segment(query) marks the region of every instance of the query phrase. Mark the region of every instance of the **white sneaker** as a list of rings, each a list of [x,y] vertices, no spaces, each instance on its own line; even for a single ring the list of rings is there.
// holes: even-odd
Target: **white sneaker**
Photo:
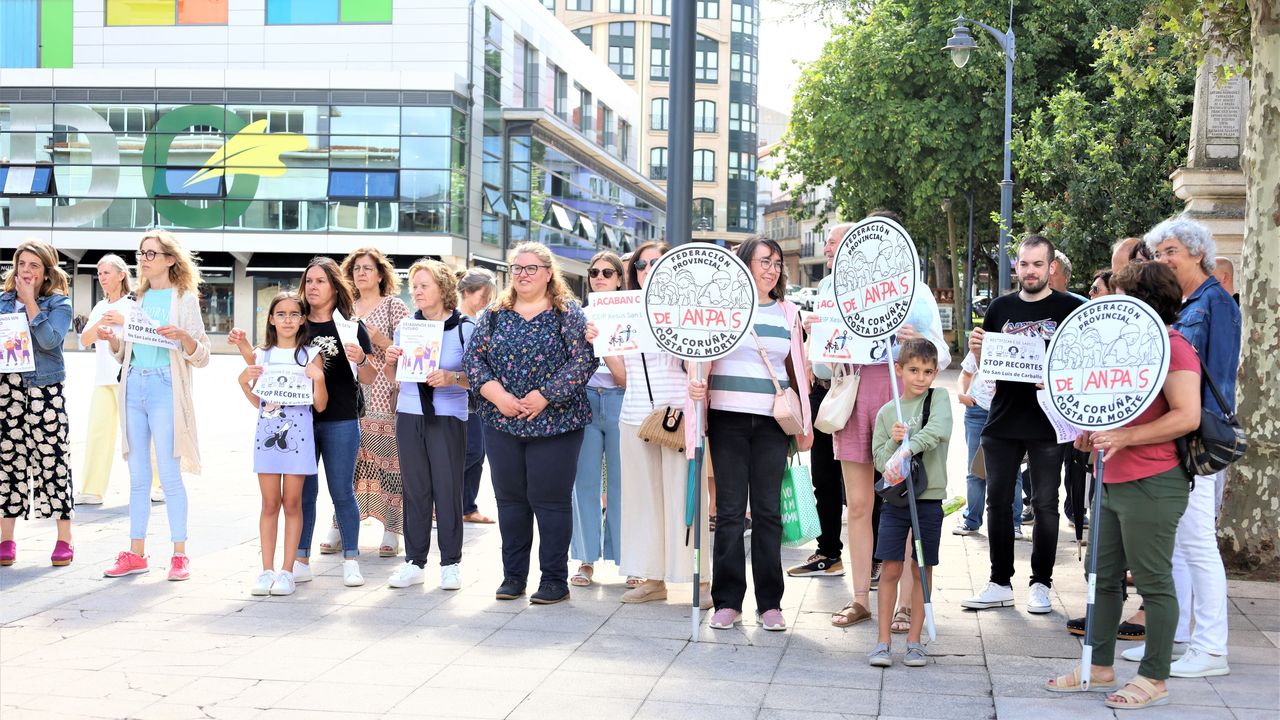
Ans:
[[[1024,541],[1028,542],[1032,540],[1031,533],[1024,533],[1023,528],[1019,525],[1014,525],[1014,537],[1015,541]]]
[[[358,561],[354,559],[348,559],[343,561],[343,581],[345,586],[350,587],[355,587],[362,586],[365,582],[359,567]]]
[[[1120,656],[1124,659],[1133,662],[1141,662],[1145,653],[1145,643],[1140,643],[1123,651]],[[1174,642],[1172,646],[1171,660],[1176,661],[1183,657],[1188,651],[1189,647],[1188,643]]]
[[[296,588],[295,578],[291,572],[283,571],[276,575],[275,581],[270,588],[270,594],[273,596],[285,596],[292,595]]]
[[[1026,612],[1034,614],[1046,614],[1052,612],[1052,607],[1049,593],[1051,588],[1041,583],[1034,583],[1030,586],[1030,590],[1026,605]]]
[[[251,588],[251,595],[256,596],[264,596],[268,595],[276,576],[274,571],[270,570],[264,570],[257,577]]]
[[[152,503],[165,503],[165,496],[162,488],[158,487],[153,487],[150,492],[150,498]]]
[[[441,575],[440,588],[444,590],[459,590],[462,586],[460,575],[460,564],[457,563],[441,567]]]
[[[389,586],[393,588],[404,588],[424,583],[425,573],[422,568],[411,562],[405,562],[398,567],[390,576],[388,582]]]
[[[1229,675],[1230,669],[1225,655],[1216,656],[1200,650],[1194,646],[1187,649],[1184,655],[1170,665],[1170,675],[1174,677],[1189,678],[1197,678]]]
[[[961,602],[962,607],[970,609],[986,609],[1012,606],[1014,602],[1012,587],[999,585],[989,581],[984,590],[972,597]]]
[[[74,505],[103,505],[103,498],[101,495],[88,493],[82,493],[74,499]]]
[[[309,564],[295,561],[292,573],[294,583],[310,582],[313,578],[312,570]]]

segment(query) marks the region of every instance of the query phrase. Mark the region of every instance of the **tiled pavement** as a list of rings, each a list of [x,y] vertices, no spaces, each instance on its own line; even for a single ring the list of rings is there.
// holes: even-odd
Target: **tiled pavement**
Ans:
[[[602,565],[598,584],[558,606],[542,607],[492,599],[500,575],[497,527],[468,526],[461,592],[436,590],[434,564],[426,587],[392,592],[382,583],[397,561],[375,557],[380,528],[365,524],[364,588],[344,588],[335,556],[317,556],[317,579],[290,598],[251,598],[247,590],[257,564],[257,487],[248,467],[252,411],[234,390],[234,361],[219,357],[196,377],[206,474],[190,479],[192,580],[181,584],[164,581],[167,526],[162,505],[154,508],[150,536],[156,571],[122,580],[105,580],[100,573],[127,538],[126,475],[118,464],[106,505],[77,512],[77,559],[70,568],[50,568],[45,558],[53,543],[51,522],[19,523],[19,563],[0,571],[0,718],[318,718],[419,717],[788,719],[821,720],[845,717],[1093,719],[1114,717],[1097,696],[1054,696],[1040,689],[1046,677],[1071,669],[1080,645],[1062,629],[1065,618],[1083,611],[1084,581],[1064,523],[1051,615],[1032,616],[1017,608],[972,613],[957,604],[986,581],[986,537],[944,535],[934,597],[939,639],[929,646],[935,663],[924,669],[869,669],[863,655],[875,638],[872,623],[845,630],[830,626],[827,615],[848,600],[847,579],[788,579],[783,609],[791,628],[785,633],[766,633],[751,622],[730,632],[702,629],[699,643],[689,643],[689,586],[673,588],[671,603],[622,605],[622,580]],[[1231,676],[1171,682],[1173,705],[1142,712],[1143,719],[1275,719],[1280,713],[1280,591],[1276,584],[1231,582]],[[958,420],[950,457],[953,494],[964,486],[962,429]],[[85,388],[72,381],[73,418],[85,418]],[[89,356],[70,357],[72,378],[89,377]],[[1020,543],[1017,586],[1025,579],[1030,543]],[[77,459],[87,429],[77,425],[72,434]],[[787,549],[784,561],[800,560],[807,552]],[[1120,662],[1122,678],[1137,668]]]

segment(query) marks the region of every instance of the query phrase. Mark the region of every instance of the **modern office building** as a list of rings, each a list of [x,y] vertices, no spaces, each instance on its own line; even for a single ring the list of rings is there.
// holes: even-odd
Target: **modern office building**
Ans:
[[[757,162],[758,0],[537,0],[564,22],[578,38],[638,92],[644,110],[642,126],[638,135],[641,164],[651,179],[665,186],[667,169],[670,61],[670,11],[676,2],[696,2],[695,81],[692,231],[694,239],[739,241],[756,232],[759,220],[756,192]]]
[[[113,251],[130,258],[144,229],[169,228],[201,256],[207,326],[216,334],[236,326],[260,328],[266,303],[279,288],[294,286],[313,254],[343,255],[360,245],[378,246],[405,268],[418,256],[438,257],[459,268],[478,263],[502,272],[506,248],[528,238],[549,244],[579,286],[587,258],[603,247],[623,252],[665,231],[665,199],[662,188],[639,169],[641,110],[639,95],[538,4],[529,0],[0,0],[0,247],[12,248],[27,236],[45,238],[61,250],[74,277],[75,313],[87,313],[99,295],[93,275],[98,257]]]

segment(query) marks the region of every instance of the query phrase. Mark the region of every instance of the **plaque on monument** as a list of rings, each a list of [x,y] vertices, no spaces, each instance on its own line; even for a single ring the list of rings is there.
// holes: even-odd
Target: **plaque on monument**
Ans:
[[[1209,137],[1239,139],[1243,108],[1242,102],[1243,78],[1238,75],[1210,89],[1207,104],[1207,117],[1206,130]]]

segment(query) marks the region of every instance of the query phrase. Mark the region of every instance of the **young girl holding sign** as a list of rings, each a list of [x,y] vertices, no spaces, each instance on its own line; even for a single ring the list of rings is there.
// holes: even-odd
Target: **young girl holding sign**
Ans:
[[[263,569],[252,586],[252,595],[291,595],[296,588],[292,571],[302,528],[302,488],[306,476],[317,472],[312,409],[323,411],[328,403],[322,356],[313,348],[305,345],[308,334],[302,299],[296,293],[286,291],[276,295],[268,309],[265,342],[255,353],[254,363],[243,370],[238,380],[242,391],[259,413],[254,449],[254,470],[258,475],[262,499],[260,526]],[[282,404],[264,390],[274,379],[288,377],[271,368],[291,365],[304,368],[306,376],[313,383],[311,404]],[[285,520],[284,570],[277,574],[274,569],[274,557],[280,511],[283,503]]]

